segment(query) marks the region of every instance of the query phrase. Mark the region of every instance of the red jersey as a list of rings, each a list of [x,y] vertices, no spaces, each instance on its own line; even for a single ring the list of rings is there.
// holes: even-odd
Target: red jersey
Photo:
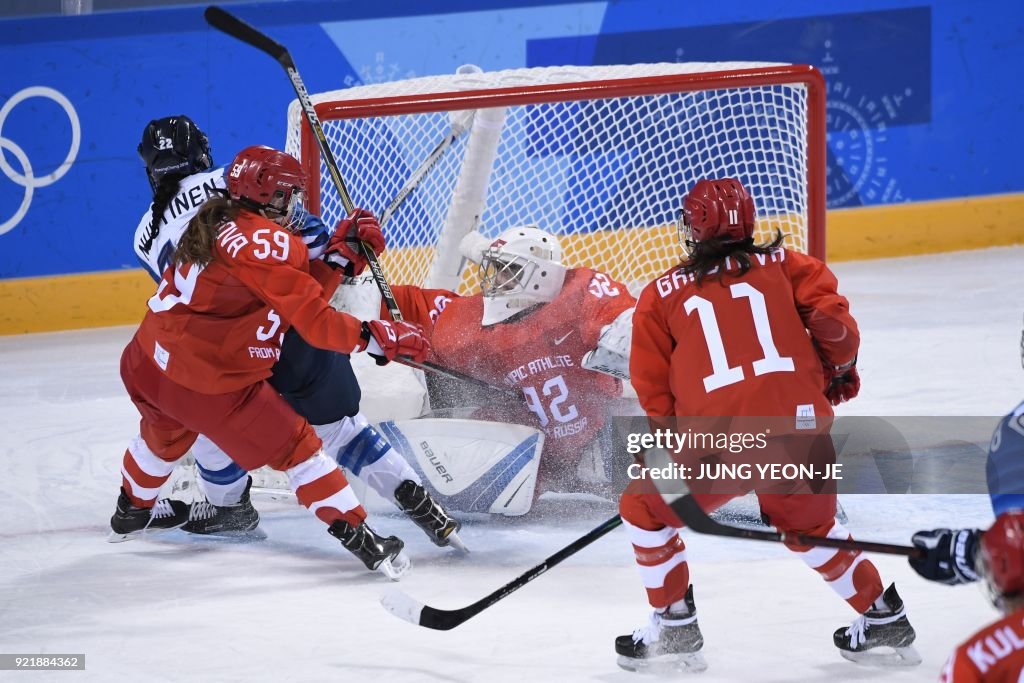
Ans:
[[[325,300],[336,286],[340,276],[322,261],[308,262],[308,250],[300,237],[253,213],[242,211],[235,220],[225,223],[217,231],[213,260],[204,267],[185,265],[167,268],[136,336],[151,358],[175,383],[200,393],[215,394],[237,390],[266,378],[279,357],[283,333],[293,325],[306,341],[317,347],[351,353],[360,343],[361,324],[356,318],[333,310]]]
[[[957,648],[944,666],[939,679],[943,683],[1018,683],[1024,673],[1024,608],[1013,612],[979,631]]]
[[[393,288],[399,307],[408,318],[431,330],[431,361],[493,384],[510,386],[522,391],[528,407],[547,436],[549,445],[555,448],[579,449],[593,438],[604,423],[607,398],[621,395],[621,383],[616,378],[583,368],[581,364],[583,355],[596,347],[602,328],[635,303],[625,286],[591,269],[572,269],[567,272],[561,292],[555,299],[512,321],[482,326],[483,294],[462,297],[445,290],[423,290],[417,287],[401,286]]]
[[[724,279],[707,278],[700,286],[678,266],[648,285],[641,294],[634,314],[630,374],[643,409],[651,416],[745,416],[832,416],[832,410],[825,396],[821,356],[838,366],[855,358],[859,344],[859,334],[846,299],[837,293],[837,280],[824,263],[809,256],[782,248],[765,255],[751,255],[751,269],[740,277],[735,259],[726,259]]]

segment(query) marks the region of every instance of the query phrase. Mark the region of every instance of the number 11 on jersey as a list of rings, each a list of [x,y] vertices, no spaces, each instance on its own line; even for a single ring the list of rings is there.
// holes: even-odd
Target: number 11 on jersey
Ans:
[[[702,380],[707,393],[741,381],[746,377],[741,366],[730,367],[713,303],[695,294],[684,301],[684,309],[689,316],[696,310],[708,350],[713,372]],[[795,369],[792,357],[781,357],[774,341],[771,329],[764,294],[747,283],[735,283],[729,288],[733,299],[747,298],[750,307],[757,338],[762,350],[763,358],[753,363],[754,376],[758,376],[774,372],[791,372]]]

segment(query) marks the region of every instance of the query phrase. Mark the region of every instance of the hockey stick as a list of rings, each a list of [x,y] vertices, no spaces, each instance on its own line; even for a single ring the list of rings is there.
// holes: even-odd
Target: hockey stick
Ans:
[[[527,571],[490,594],[463,608],[452,610],[444,610],[425,605],[397,589],[389,590],[381,599],[381,604],[394,615],[413,624],[436,630],[451,630],[498,602],[566,559],[621,525],[622,521],[620,516],[616,515]]]
[[[384,608],[397,617],[414,624],[436,630],[449,630],[455,628],[525,585],[551,568],[621,525],[622,518],[616,515],[523,574],[488,595],[465,607],[453,610],[445,610],[423,604],[402,591],[391,589],[380,599]],[[924,551],[917,547],[846,539],[836,539],[731,527],[715,521],[704,512],[690,493],[660,495],[686,526],[698,533],[729,537],[779,542],[789,541],[803,545],[921,557]]]
[[[318,117],[299,73],[287,49],[250,25],[219,7],[209,6],[203,15],[211,26],[268,54],[284,68],[290,80],[306,119],[316,139],[319,150],[333,180],[346,213],[351,213],[355,207],[342,177],[335,158],[328,144]],[[462,125],[453,119],[451,131],[417,170],[385,210],[381,223],[385,222],[412,191],[449,146],[468,128],[468,122]],[[367,243],[363,242],[362,246],[374,280],[393,320],[400,322],[404,319],[376,255]],[[493,389],[491,385],[430,363],[413,366],[440,373],[465,381],[484,385]],[[414,361],[402,359],[407,364],[412,365]]]
[[[661,498],[687,527],[698,533],[718,536],[775,542],[784,542],[813,547],[827,547],[845,550],[854,550],[919,558],[923,556],[923,550],[917,547],[859,540],[811,536],[785,531],[770,531],[730,526],[716,521],[702,509],[683,480],[654,480],[658,482],[671,481],[672,491],[659,491]],[[649,449],[644,456],[647,467],[655,469],[672,465],[671,455],[663,449]]]
[[[395,360],[401,364],[469,384],[479,388],[498,393],[508,399],[522,400],[523,397],[521,393],[511,388],[495,385],[449,368],[425,361],[421,363],[403,356],[399,356]]]
[[[298,71],[287,49],[250,25],[217,6],[209,6],[204,13],[204,17],[211,26],[268,54],[284,68],[291,82],[307,121],[316,139],[321,155],[335,185],[345,212],[350,215],[355,207],[341,175],[335,158],[328,144],[319,119]],[[373,276],[392,318],[397,321],[402,321],[403,317],[376,255],[368,244],[363,241],[362,246]]]
[[[698,533],[727,537],[777,542],[788,542],[804,546],[827,547],[845,550],[854,550],[884,554],[899,555],[915,558],[923,557],[923,549],[912,546],[846,539],[810,536],[788,532],[775,532],[729,526],[713,519],[703,511],[692,495],[687,494],[676,498],[669,505],[673,511],[687,527]],[[669,502],[666,495],[662,494],[663,499]]]

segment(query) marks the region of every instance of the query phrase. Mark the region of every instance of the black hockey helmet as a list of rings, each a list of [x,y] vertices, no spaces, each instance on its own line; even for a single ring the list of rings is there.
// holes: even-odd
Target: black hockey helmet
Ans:
[[[213,162],[207,136],[201,131],[191,119],[183,115],[151,120],[143,132],[141,141],[138,146],[138,153],[145,164],[150,183],[154,193],[164,175],[172,174],[183,177],[212,168]]]

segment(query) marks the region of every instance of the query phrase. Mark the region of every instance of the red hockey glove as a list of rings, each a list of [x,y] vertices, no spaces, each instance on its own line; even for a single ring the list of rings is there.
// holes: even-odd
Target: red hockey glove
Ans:
[[[384,251],[386,244],[380,225],[372,213],[362,209],[354,209],[350,215],[340,221],[325,251],[325,260],[331,265],[342,268],[345,275],[351,277],[357,276],[362,273],[368,263],[360,242],[363,241],[369,244],[374,254],[378,256]]]
[[[430,350],[430,342],[419,325],[411,322],[393,322],[378,320],[362,322],[362,334],[363,344],[357,351],[365,351],[373,357],[378,365],[385,365],[397,356],[406,356],[417,362],[424,362]]]
[[[856,357],[854,360],[841,366],[835,366],[828,362],[823,360],[823,365],[825,376],[825,385],[824,392],[832,406],[837,406],[856,397],[860,391],[861,381],[856,366]]]

